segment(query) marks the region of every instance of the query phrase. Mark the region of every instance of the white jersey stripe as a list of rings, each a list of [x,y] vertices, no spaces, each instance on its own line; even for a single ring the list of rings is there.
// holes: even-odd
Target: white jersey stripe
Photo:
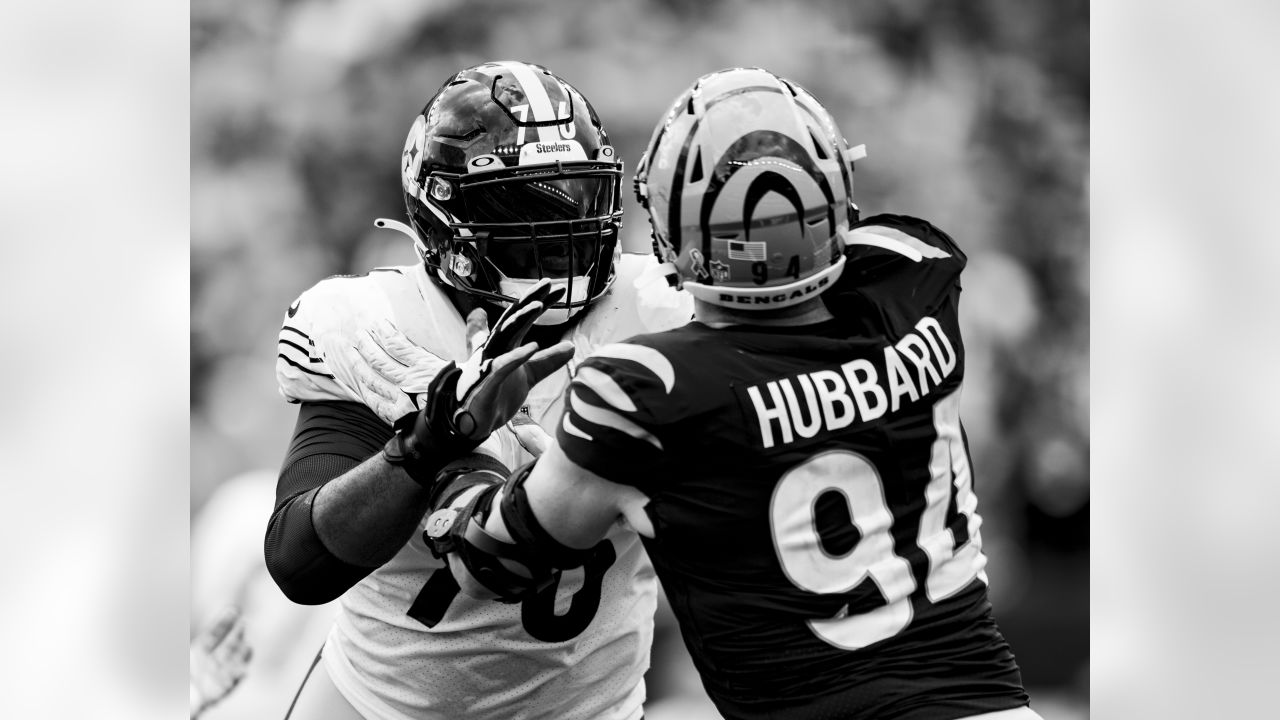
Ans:
[[[923,258],[949,258],[950,254],[897,229],[883,226],[872,225],[862,227],[849,231],[845,239],[847,244],[860,244],[876,246],[903,254],[918,262]]]
[[[590,366],[581,367],[575,378],[575,380],[596,393],[602,400],[618,410],[625,412],[635,412],[637,408],[632,400],[620,386],[608,375]]]
[[[556,119],[557,115],[545,88],[534,70],[524,63],[510,61],[500,63],[503,68],[510,71],[522,88],[530,106],[528,120],[543,122]],[[543,142],[555,142],[559,140],[559,134],[554,126],[536,127],[539,140]]]
[[[583,431],[571,422],[570,414],[566,413],[563,416],[562,425],[565,431],[573,435],[581,437],[586,440],[592,441],[593,437],[584,431]]]
[[[655,375],[663,384],[665,389],[668,393],[672,390],[674,383],[674,369],[670,362],[658,351],[645,346],[628,343],[613,343],[597,349],[593,354],[598,357],[608,357],[633,361],[643,366]]]
[[[618,430],[638,439],[644,440],[660,451],[663,450],[663,445],[656,437],[634,422],[613,411],[595,406],[580,398],[578,392],[570,390],[570,402],[573,412],[583,419],[591,423]]]

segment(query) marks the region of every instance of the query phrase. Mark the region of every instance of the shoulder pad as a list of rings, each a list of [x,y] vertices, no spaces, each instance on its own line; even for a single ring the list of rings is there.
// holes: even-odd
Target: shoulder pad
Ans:
[[[659,332],[684,325],[692,319],[692,298],[688,293],[675,290],[668,285],[655,258],[650,254],[622,253],[616,267],[617,277],[610,291],[591,306],[586,315],[574,329],[571,338],[580,351],[578,357],[583,357],[599,347],[644,333]]]
[[[280,392],[289,402],[340,400],[361,402],[361,395],[352,365],[359,360],[354,348],[357,333],[379,321],[390,321],[418,345],[440,357],[451,360],[465,359],[465,326],[457,311],[438,288],[426,278],[420,265],[377,269],[365,275],[331,277],[321,281],[300,295],[290,306],[283,321],[277,344],[276,376]]]
[[[354,393],[337,380],[321,348],[317,346],[317,340],[330,334],[334,328],[342,326],[337,316],[344,314],[340,299],[344,294],[339,287],[347,278],[333,277],[324,280],[304,292],[291,303],[285,315],[278,338],[275,371],[279,390],[288,402],[332,400],[358,400]],[[332,312],[335,306],[339,308],[339,313]]]
[[[557,429],[557,441],[568,457],[581,466],[607,479],[639,486],[660,461],[664,448],[661,437],[666,414],[680,411],[667,400],[677,383],[675,367],[661,351],[646,344],[624,342],[610,344],[597,349],[578,369],[567,394],[566,410]]]
[[[880,214],[862,220],[850,228],[851,235],[868,233],[900,242],[920,254],[923,260],[948,260],[962,268],[968,259],[951,237],[927,221],[909,216],[892,214]],[[848,254],[856,254],[860,249],[856,246]],[[881,252],[881,251],[861,249],[865,252]]]
[[[837,318],[853,323],[859,333],[907,333],[920,318],[955,300],[960,289],[960,276],[967,262],[966,256],[949,236],[926,221],[908,216],[886,214],[866,218],[851,228],[844,271],[833,286],[822,295],[826,306]],[[894,245],[909,248],[918,260],[893,249]],[[886,240],[885,246],[876,246],[876,240]],[[859,235],[863,236],[864,244],[858,243]]]

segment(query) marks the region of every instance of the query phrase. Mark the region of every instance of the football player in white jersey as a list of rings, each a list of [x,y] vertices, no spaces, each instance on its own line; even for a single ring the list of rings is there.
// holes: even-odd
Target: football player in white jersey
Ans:
[[[636,535],[619,529],[594,545],[584,563],[517,601],[503,605],[468,598],[426,542],[427,515],[439,494],[457,490],[435,476],[456,453],[420,445],[426,391],[431,382],[456,377],[473,341],[485,337],[485,319],[497,319],[485,353],[509,350],[526,329],[501,312],[521,298],[540,315],[526,337],[543,347],[536,375],[569,360],[533,387],[517,416],[524,423],[501,426],[467,462],[472,469],[514,467],[532,458],[544,435],[530,425],[554,423],[574,365],[596,348],[640,332],[670,328],[690,319],[692,305],[661,281],[654,257],[619,252],[621,165],[593,108],[577,90],[543,67],[519,62],[488,62],[449,77],[412,124],[400,161],[409,224],[379,219],[377,226],[402,231],[413,239],[422,263],[326,279],[305,292],[289,308],[280,333],[276,369],[281,394],[300,407],[297,424],[280,476],[265,548],[268,569],[287,597],[302,604],[341,600],[335,625],[287,715],[292,720],[418,720],[440,718],[536,718],[633,720],[641,716],[656,597],[654,573]],[[639,293],[643,281],[658,278],[660,283],[648,302]]]

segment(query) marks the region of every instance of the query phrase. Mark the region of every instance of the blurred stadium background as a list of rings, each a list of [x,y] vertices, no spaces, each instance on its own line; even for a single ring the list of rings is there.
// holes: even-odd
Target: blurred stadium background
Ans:
[[[375,216],[401,217],[398,157],[411,119],[450,72],[489,59],[520,59],[544,64],[576,85],[592,101],[631,172],[660,113],[699,74],[729,66],[763,66],[806,86],[831,110],[851,143],[869,147],[855,178],[855,197],[865,214],[896,212],[926,217],[951,234],[970,255],[962,306],[969,362],[963,413],[974,456],[996,614],[1017,655],[1035,706],[1047,720],[1087,717],[1089,645],[1089,210],[1087,204],[1089,129],[1088,5],[1080,0],[1030,4],[1015,0],[839,2],[751,2],[680,0],[561,0],[556,2],[364,0],[196,0],[191,7],[191,417],[192,625],[197,626],[228,602],[244,604],[257,656],[247,682],[210,719],[281,717],[323,633],[328,610],[290,607],[265,577],[260,550],[276,470],[293,426],[294,412],[273,386],[274,337],[289,301],[322,277],[415,259],[405,237],[372,228]],[[698,717],[707,708],[668,621],[656,642],[649,718]],[[623,245],[636,252],[648,248],[647,223],[629,196]]]

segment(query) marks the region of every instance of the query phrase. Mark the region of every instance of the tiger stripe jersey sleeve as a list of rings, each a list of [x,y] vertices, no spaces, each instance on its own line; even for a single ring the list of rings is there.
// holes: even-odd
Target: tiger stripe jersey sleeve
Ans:
[[[600,347],[579,367],[566,392],[565,410],[557,427],[557,440],[561,448],[572,461],[606,479],[648,491],[658,477],[664,454],[664,416],[672,412],[667,401],[675,384],[675,368],[665,355],[655,348],[631,342],[621,342]]]

